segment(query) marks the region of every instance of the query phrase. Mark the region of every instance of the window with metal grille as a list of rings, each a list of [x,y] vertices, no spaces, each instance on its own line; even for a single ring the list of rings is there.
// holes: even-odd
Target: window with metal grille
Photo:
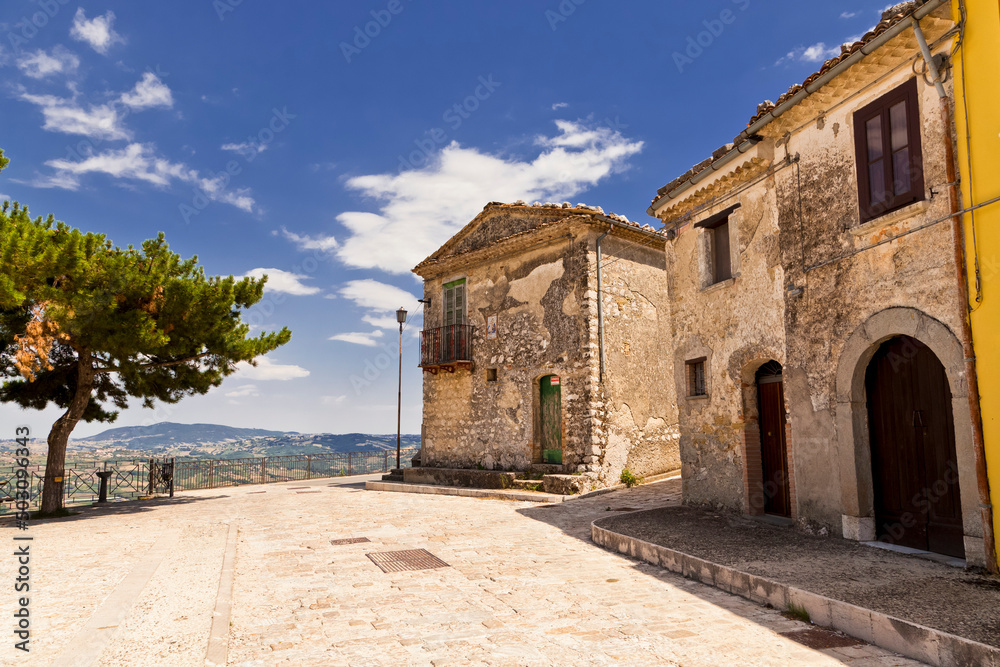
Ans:
[[[707,396],[707,392],[705,372],[706,358],[701,358],[685,362],[686,366],[688,385],[688,397],[698,397]]]
[[[854,116],[855,141],[861,222],[868,221],[895,210],[924,199],[923,166],[920,133],[918,89],[916,79],[912,79],[905,84],[856,112]]]

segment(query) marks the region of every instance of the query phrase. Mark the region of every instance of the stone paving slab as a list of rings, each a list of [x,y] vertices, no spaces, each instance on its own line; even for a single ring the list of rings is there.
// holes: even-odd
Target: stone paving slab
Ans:
[[[679,483],[672,481],[568,503],[545,504],[460,497],[364,491],[363,481],[339,479],[181,493],[175,498],[89,509],[69,519],[33,523],[33,631],[31,655],[16,654],[10,642],[0,647],[0,664],[47,665],[68,648],[97,611],[144,561],[161,536],[173,532],[179,537],[137,596],[95,665],[205,665],[231,530],[236,532],[227,665],[736,665],[918,665],[891,652],[865,645],[813,650],[786,637],[811,627],[758,604],[599,548],[589,540],[591,522],[627,508],[650,508],[680,502]],[[434,570],[383,573],[365,554],[423,548],[449,565]],[[0,581],[13,581],[13,558],[0,559]],[[367,537],[371,542],[334,545],[331,540]],[[318,492],[302,496],[289,487],[306,485]],[[9,540],[14,529],[3,525],[0,536]]]
[[[368,481],[365,485],[366,490],[377,491],[427,494],[432,495],[444,495],[480,498],[547,503],[563,502],[574,497],[541,492],[506,489],[488,489],[459,487],[431,484],[381,481]]]

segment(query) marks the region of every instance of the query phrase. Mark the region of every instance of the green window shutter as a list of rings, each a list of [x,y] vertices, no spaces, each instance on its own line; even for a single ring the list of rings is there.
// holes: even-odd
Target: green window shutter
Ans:
[[[466,311],[465,286],[465,279],[461,279],[444,285],[444,326],[455,324],[464,324]]]

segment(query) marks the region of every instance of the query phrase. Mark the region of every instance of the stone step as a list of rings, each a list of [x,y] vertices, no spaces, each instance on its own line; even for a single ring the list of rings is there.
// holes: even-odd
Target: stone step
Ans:
[[[389,473],[382,476],[382,481],[397,482],[404,482],[404,475],[402,469],[392,469]]]
[[[515,479],[513,482],[513,488],[520,489],[536,490],[536,485],[539,489],[541,488],[542,480],[523,479]]]

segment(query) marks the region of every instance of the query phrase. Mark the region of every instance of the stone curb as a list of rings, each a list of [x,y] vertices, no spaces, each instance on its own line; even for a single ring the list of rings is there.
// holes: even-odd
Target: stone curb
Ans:
[[[813,624],[832,628],[871,644],[938,667],[1000,667],[1000,649],[797,588],[608,530],[597,525],[596,521],[591,524],[593,541],[603,548],[625,554],[761,604],[769,604],[778,610],[788,610],[791,605],[806,609]]]
[[[395,482],[373,481],[366,481],[365,490],[457,496],[480,498],[523,501],[543,503],[558,503],[567,500],[566,496],[534,492],[456,487],[422,484],[410,484]]]

